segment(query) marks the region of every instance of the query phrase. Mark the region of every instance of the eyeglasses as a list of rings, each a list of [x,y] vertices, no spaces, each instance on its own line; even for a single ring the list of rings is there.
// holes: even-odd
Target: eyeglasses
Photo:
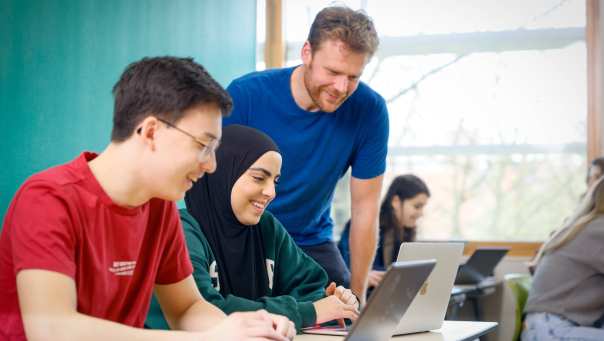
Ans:
[[[190,133],[161,118],[156,118],[161,122],[174,129],[186,135],[192,139],[201,146],[197,157],[199,162],[203,162],[207,160],[212,154],[214,154],[219,146],[219,140],[213,140],[208,143],[201,142],[201,140]]]

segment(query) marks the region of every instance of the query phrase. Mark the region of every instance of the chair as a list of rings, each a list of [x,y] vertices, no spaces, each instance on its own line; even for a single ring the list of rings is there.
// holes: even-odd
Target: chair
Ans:
[[[520,335],[522,331],[523,319],[523,313],[524,309],[532,282],[532,276],[525,274],[509,274],[504,277],[504,281],[506,285],[511,291],[512,294],[515,299],[515,318],[513,340],[520,340]]]
[[[503,276],[503,280],[499,286],[496,293],[485,298],[482,302],[484,309],[484,317],[486,321],[498,321],[498,327],[494,332],[485,336],[484,339],[490,341],[514,341],[519,340],[522,329],[522,321],[524,306],[525,306],[532,280],[531,276],[527,274],[512,273]]]

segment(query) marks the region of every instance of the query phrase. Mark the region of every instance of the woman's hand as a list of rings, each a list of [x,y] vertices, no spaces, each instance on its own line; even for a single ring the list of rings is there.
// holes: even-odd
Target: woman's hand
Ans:
[[[377,287],[381,282],[384,276],[385,272],[386,271],[381,271],[371,270],[368,275],[368,287]]]
[[[339,324],[343,324],[343,319],[349,319],[355,321],[358,317],[359,313],[358,309],[359,303],[355,295],[351,291],[350,289],[346,289],[342,286],[336,287],[335,283],[332,282],[326,289],[326,293],[327,297],[313,303],[314,305],[317,317],[316,323],[322,323],[337,319],[342,320]]]
[[[357,310],[359,309],[359,303],[357,298],[350,289],[347,289],[342,286],[336,286],[335,282],[332,282],[326,289],[326,295],[334,295],[340,299],[340,301],[344,302],[345,304],[354,305]]]

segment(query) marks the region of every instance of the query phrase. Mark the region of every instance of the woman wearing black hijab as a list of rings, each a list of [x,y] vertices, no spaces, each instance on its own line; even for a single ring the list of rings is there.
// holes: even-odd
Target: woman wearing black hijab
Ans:
[[[186,193],[185,200],[187,209],[180,212],[190,255],[194,268],[194,278],[204,298],[228,314],[237,311],[248,311],[262,309],[286,316],[295,323],[297,329],[341,318],[356,319],[358,303],[351,291],[342,287],[330,286],[327,291],[330,295],[326,297],[327,275],[319,265],[299,249],[278,220],[265,209],[276,194],[275,187],[280,175],[281,156],[277,147],[268,136],[252,128],[232,124],[223,130],[223,143],[217,151],[217,168],[214,173],[205,175]],[[161,315],[153,312],[157,307],[153,305],[146,323],[153,327],[161,327]]]

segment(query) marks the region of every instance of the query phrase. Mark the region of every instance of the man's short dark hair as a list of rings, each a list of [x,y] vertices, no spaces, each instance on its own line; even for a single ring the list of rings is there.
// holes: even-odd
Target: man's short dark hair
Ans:
[[[194,106],[204,104],[215,104],[221,111],[222,115],[227,115],[232,107],[232,99],[220,84],[211,77],[204,67],[197,63],[191,58],[163,57],[155,57],[153,58],[145,58],[129,65],[113,88],[114,108],[113,127],[111,137],[112,142],[122,142],[132,135],[137,125],[147,116],[153,115],[173,123],[175,123],[184,116],[184,111]]]
[[[370,58],[376,51],[379,44],[379,39],[372,20],[362,11],[355,11],[347,7],[341,6],[334,6],[325,8],[318,13],[311,26],[307,40],[310,43],[313,53],[319,49],[322,42],[328,40],[334,40],[343,42],[353,51],[359,53],[366,53]]]

